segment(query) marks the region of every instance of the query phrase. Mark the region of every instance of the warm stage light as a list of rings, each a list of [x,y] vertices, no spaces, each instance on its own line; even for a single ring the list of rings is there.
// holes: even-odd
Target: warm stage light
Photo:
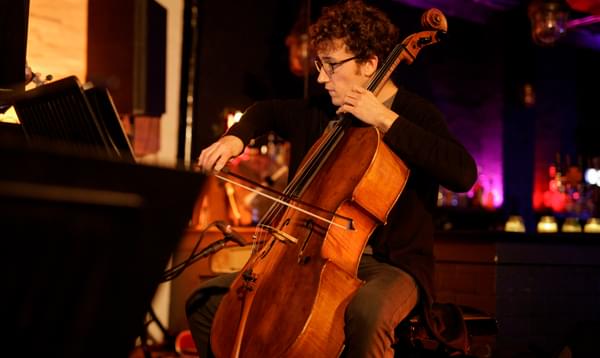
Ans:
[[[581,232],[582,230],[581,226],[577,218],[573,217],[568,217],[570,218],[566,218],[562,226],[561,231],[564,232]]]
[[[241,111],[234,111],[236,112],[229,113],[227,116],[227,128],[229,128],[234,124],[240,121],[241,118],[243,114]]]
[[[555,233],[558,231],[558,227],[555,218],[551,216],[542,216],[540,220],[537,225],[537,231],[540,233]]]
[[[565,33],[567,24],[568,15],[566,7],[561,2],[552,0],[551,1],[535,0],[529,5],[529,16],[531,23],[531,32],[534,42],[540,45],[552,45]]]
[[[526,232],[525,228],[523,220],[524,219],[520,216],[510,216],[505,224],[505,231],[508,232]]]
[[[14,109],[15,108],[11,106],[5,113],[0,113],[0,122],[11,123],[20,123],[17,115]]]
[[[600,233],[600,218],[589,218],[586,223],[584,227],[584,232],[589,233]]]
[[[596,169],[592,168],[588,168],[585,172],[585,180],[587,184],[594,185],[594,184],[598,185],[600,181],[600,171]]]
[[[596,0],[583,0],[581,4],[576,4],[576,0],[571,0],[569,4],[572,9],[577,10],[577,8],[587,8],[583,13],[591,13],[591,15],[569,19],[570,16],[577,16],[577,13],[571,12],[564,0],[532,0],[528,9],[528,13],[531,24],[531,35],[534,42],[539,45],[544,46],[550,46],[554,44],[568,32],[581,27],[594,25],[600,22],[600,1]],[[589,42],[596,42],[592,40]]]

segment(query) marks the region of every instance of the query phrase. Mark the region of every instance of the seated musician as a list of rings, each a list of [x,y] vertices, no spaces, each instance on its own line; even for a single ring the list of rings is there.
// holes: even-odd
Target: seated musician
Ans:
[[[469,190],[477,178],[476,164],[470,154],[450,133],[442,115],[431,103],[388,81],[377,96],[363,88],[399,40],[397,29],[383,12],[359,1],[351,0],[324,9],[320,18],[310,28],[310,39],[317,55],[318,82],[323,85],[329,96],[304,100],[287,100],[259,102],[248,109],[240,122],[232,127],[224,136],[201,152],[198,165],[206,172],[220,171],[231,158],[240,154],[251,139],[272,130],[291,143],[290,178],[294,175],[302,158],[328,126],[336,113],[347,112],[367,124],[378,128],[384,135],[384,141],[411,169],[408,183],[389,215],[387,224],[379,227],[370,238],[358,268],[358,277],[365,281],[348,305],[345,317],[345,357],[393,357],[394,329],[419,305],[426,314],[434,301],[433,284],[433,240],[434,228],[432,217],[436,204],[439,184],[457,193]],[[189,325],[201,357],[208,357],[210,326],[220,300],[234,276],[224,275],[206,283],[188,299],[187,312]]]

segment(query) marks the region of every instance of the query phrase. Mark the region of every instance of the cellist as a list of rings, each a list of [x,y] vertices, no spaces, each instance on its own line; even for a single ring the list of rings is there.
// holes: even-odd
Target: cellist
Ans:
[[[323,85],[329,95],[299,100],[274,100],[256,103],[248,109],[239,123],[230,128],[226,134],[201,152],[197,165],[205,172],[220,171],[230,159],[240,154],[252,138],[273,131],[291,143],[290,177],[292,177],[303,157],[328,126],[328,122],[341,112],[350,113],[364,123],[378,128],[384,135],[384,142],[409,166],[411,173],[406,187],[389,215],[387,224],[378,228],[372,235],[360,261],[358,277],[365,281],[348,305],[345,317],[345,357],[393,357],[394,330],[417,306],[428,312],[434,300],[433,283],[433,213],[436,203],[439,184],[457,193],[469,190],[477,178],[476,166],[472,157],[448,130],[442,115],[431,103],[388,81],[377,96],[365,89],[365,85],[398,41],[398,30],[383,12],[358,0],[350,0],[323,9],[322,16],[309,28],[310,42],[316,52],[317,82]],[[186,307],[188,322],[201,357],[209,357],[210,326],[220,300],[235,276],[224,275],[204,283],[188,300]]]

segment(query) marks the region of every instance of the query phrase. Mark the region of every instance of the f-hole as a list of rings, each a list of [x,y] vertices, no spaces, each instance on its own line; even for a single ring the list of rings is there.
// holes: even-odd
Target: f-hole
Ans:
[[[301,264],[305,264],[310,260],[310,256],[304,256],[304,251],[308,243],[313,232],[313,229],[314,223],[312,219],[308,219],[305,224],[305,226],[308,230],[308,233],[305,239],[303,240],[302,245],[299,251],[298,258],[298,263]]]

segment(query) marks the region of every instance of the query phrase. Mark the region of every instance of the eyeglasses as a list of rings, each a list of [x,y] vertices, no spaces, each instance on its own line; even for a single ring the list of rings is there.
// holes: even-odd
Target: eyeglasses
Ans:
[[[330,76],[334,73],[335,69],[347,62],[348,62],[357,58],[357,56],[355,56],[336,62],[323,62],[318,56],[314,61],[314,63],[318,71],[321,72],[323,69],[327,75]]]

